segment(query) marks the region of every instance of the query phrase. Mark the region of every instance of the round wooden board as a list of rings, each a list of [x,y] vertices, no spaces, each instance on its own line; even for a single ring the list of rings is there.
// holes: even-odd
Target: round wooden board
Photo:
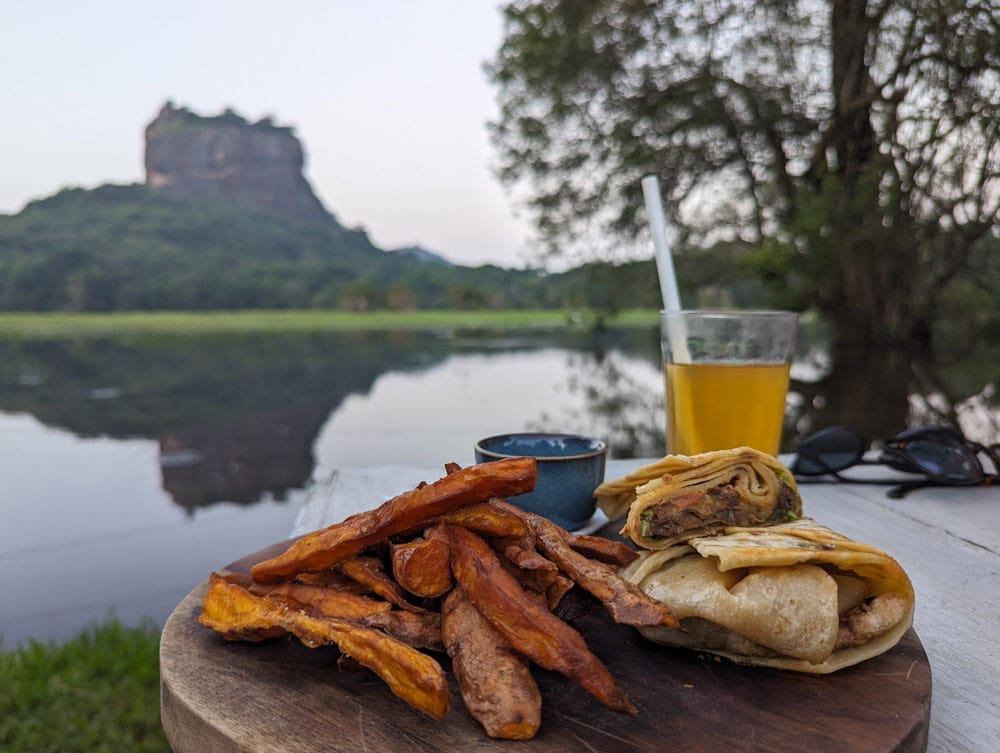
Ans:
[[[888,653],[831,675],[811,675],[741,666],[708,655],[650,644],[632,628],[615,624],[602,612],[575,623],[594,652],[603,660],[638,710],[635,718],[610,711],[560,675],[535,669],[543,700],[543,726],[533,741],[518,743],[491,740],[466,712],[453,682],[451,710],[441,722],[424,716],[393,695],[378,677],[366,671],[338,671],[336,649],[310,650],[289,639],[255,644],[227,642],[197,623],[207,583],[203,583],[183,600],[165,624],[160,645],[161,715],[164,731],[175,753],[293,753],[379,751],[463,752],[509,750],[516,745],[540,752],[580,751],[624,753],[628,751],[814,753],[922,753],[926,751],[932,674],[921,644],[913,629]],[[232,564],[229,569],[239,571],[284,549],[284,541]]]

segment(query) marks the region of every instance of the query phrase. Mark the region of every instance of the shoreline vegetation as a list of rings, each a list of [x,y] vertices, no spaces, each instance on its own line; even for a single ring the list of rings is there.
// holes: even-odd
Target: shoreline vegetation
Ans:
[[[655,309],[632,309],[611,313],[586,309],[534,310],[430,310],[351,312],[327,310],[254,310],[227,311],[166,311],[87,313],[41,312],[0,312],[0,338],[43,338],[107,336],[127,334],[198,335],[228,333],[391,330],[440,330],[572,329],[589,330],[605,327],[645,327],[658,325],[659,315]]]
[[[158,661],[159,629],[150,624],[126,627],[115,619],[109,618],[62,644],[34,641],[15,648],[5,648],[0,642],[0,750],[16,753],[84,753],[128,751],[132,753],[171,753],[160,725]]]

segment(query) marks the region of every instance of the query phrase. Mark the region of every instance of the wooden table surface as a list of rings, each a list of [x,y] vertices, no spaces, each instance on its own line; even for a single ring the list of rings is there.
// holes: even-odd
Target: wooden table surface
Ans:
[[[900,501],[885,497],[885,486],[834,483],[801,485],[805,514],[852,538],[881,547],[897,559],[910,576],[917,595],[914,629],[931,668],[933,687],[927,748],[928,753],[982,752],[1000,750],[1000,691],[996,690],[1000,672],[1000,487],[918,489]],[[442,475],[441,469],[389,466],[338,469],[305,505],[292,532],[276,532],[276,540],[329,524],[357,511],[367,509],[422,480],[432,481]],[[198,748],[177,742],[193,738],[174,729],[184,721],[172,713],[163,723],[177,753],[191,753]],[[176,673],[178,657],[164,656],[163,651],[176,652],[178,637],[168,622],[161,651],[161,670]],[[617,477],[646,461],[609,461],[607,478]]]

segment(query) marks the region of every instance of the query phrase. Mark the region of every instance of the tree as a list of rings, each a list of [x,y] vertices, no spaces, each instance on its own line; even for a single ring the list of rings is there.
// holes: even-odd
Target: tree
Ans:
[[[393,310],[399,311],[416,309],[416,298],[410,286],[404,283],[400,282],[390,286],[386,294],[386,302],[388,307]]]
[[[372,285],[362,280],[358,280],[346,286],[340,296],[339,307],[344,310],[358,312],[369,311],[380,307],[380,292]]]
[[[996,235],[1000,216],[1000,17],[994,0],[716,0],[706,3],[683,0],[515,0],[504,7],[504,40],[488,71],[497,87],[500,113],[492,128],[504,182],[529,189],[529,207],[542,238],[554,245],[582,235],[594,222],[613,234],[635,237],[644,232],[640,178],[649,171],[662,177],[666,215],[680,231],[679,248],[703,248],[722,243],[753,248],[756,268],[767,272],[790,304],[824,312],[837,342],[926,342],[939,294],[965,267],[976,246]]]

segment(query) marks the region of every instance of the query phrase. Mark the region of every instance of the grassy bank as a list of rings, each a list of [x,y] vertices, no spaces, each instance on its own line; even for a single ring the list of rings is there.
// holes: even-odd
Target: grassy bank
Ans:
[[[0,750],[11,753],[169,753],[170,749],[160,727],[158,664],[159,631],[155,627],[127,628],[112,620],[85,631],[73,640],[61,645],[34,643],[14,649],[0,650]]]
[[[0,313],[0,337],[33,338],[77,336],[101,336],[121,334],[208,334],[232,332],[284,332],[384,330],[414,329],[425,330],[448,329],[484,330],[494,329],[575,328],[589,329],[601,325],[626,327],[656,325],[658,312],[651,310],[629,310],[610,316],[591,311],[541,310],[459,311],[443,310],[352,312],[309,310],[246,310],[203,312],[25,313]]]

